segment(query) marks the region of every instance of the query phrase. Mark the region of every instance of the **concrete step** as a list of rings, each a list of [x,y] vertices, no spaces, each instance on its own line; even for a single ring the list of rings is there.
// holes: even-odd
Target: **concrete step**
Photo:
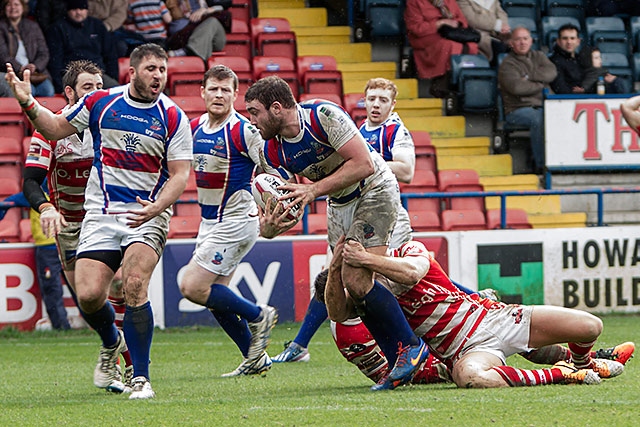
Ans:
[[[442,102],[440,99],[432,98],[414,98],[412,99],[398,99],[394,109],[400,116],[401,118],[410,117],[437,116],[442,116]]]
[[[432,139],[432,143],[437,149],[437,156],[464,156],[487,155],[489,154],[490,139],[487,137],[465,137],[461,138],[442,138]]]
[[[539,185],[539,180],[537,176],[533,174],[524,174],[520,175],[492,176],[480,177],[480,182],[483,184],[485,191],[518,191],[537,190]]]
[[[343,80],[365,80],[365,82],[373,76],[395,80],[397,66],[395,62],[371,62],[370,58],[363,62],[338,62],[337,68],[342,72]],[[353,93],[357,93],[364,94],[364,85]],[[346,91],[343,93],[351,93]]]
[[[411,131],[426,131],[430,133],[432,138],[460,138],[465,136],[465,120],[464,116],[445,116],[441,117],[408,117],[402,120],[406,127]]]
[[[502,176],[511,175],[512,169],[512,160],[509,154],[493,155],[457,156],[441,156],[438,150],[438,170],[453,169],[473,169],[477,171],[480,176]]]
[[[417,79],[393,79],[398,89],[397,99],[409,99],[418,97],[418,83]],[[343,87],[344,93],[363,93],[365,85],[371,77],[360,79],[345,78],[343,74]]]
[[[582,228],[586,227],[587,219],[586,213],[562,213],[558,214],[529,214],[528,219],[534,228]]]
[[[296,39],[298,46],[303,45],[332,44],[337,44],[341,43],[348,44],[351,40],[351,28],[347,26],[305,26],[303,27],[292,27],[292,31],[294,31],[296,35]]]
[[[371,62],[371,45],[368,43],[327,43],[325,44],[298,44],[298,56],[311,55],[327,55],[334,56],[337,62],[341,63],[352,62],[356,63]],[[351,92],[362,92],[365,84],[363,84],[355,90],[351,90]],[[344,93],[350,93],[345,87]]]
[[[292,8],[270,8],[267,6],[262,7],[262,4],[258,11],[258,16],[261,18],[270,18],[277,17],[286,18],[292,27],[312,27],[327,26],[328,22],[327,17],[327,12],[325,8],[300,8],[296,7]]]
[[[529,214],[561,214],[561,203],[559,195],[542,195],[540,196],[515,196],[507,197],[506,202],[507,208],[515,208],[524,209]],[[486,209],[499,209],[501,201],[499,197],[485,197],[485,203]],[[585,217],[586,222],[586,214],[583,214]]]

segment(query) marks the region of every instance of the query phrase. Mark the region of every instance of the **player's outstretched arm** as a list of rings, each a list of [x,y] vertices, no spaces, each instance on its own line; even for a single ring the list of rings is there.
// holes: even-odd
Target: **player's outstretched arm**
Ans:
[[[630,98],[623,102],[620,106],[623,116],[629,125],[638,133],[640,133],[640,96],[636,96]]]
[[[30,74],[30,70],[26,69],[23,71],[24,81],[20,80],[17,76],[10,63],[6,63],[7,71],[5,78],[9,85],[15,97],[18,101],[21,107],[36,129],[46,138],[50,140],[58,140],[77,132],[76,128],[71,125],[63,115],[57,115],[46,108],[42,107],[32,95],[31,91]]]
[[[327,279],[324,295],[325,295],[325,302],[329,318],[336,322],[342,322],[350,318],[355,317],[355,309],[353,303],[343,285],[341,277],[341,268],[343,260],[342,253],[345,239],[343,235],[337,242],[333,251],[334,254],[330,264]]]

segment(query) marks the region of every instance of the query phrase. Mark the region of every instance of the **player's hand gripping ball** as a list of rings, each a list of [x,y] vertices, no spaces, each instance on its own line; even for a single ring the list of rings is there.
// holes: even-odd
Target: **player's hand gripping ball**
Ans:
[[[272,197],[271,208],[280,204],[280,213],[288,203],[290,203],[291,199],[278,202],[277,199],[281,196],[288,194],[290,191],[277,189],[278,187],[286,184],[286,182],[276,175],[264,173],[258,175],[253,179],[251,187],[253,196],[257,204],[264,210],[268,199]],[[296,204],[289,212],[286,217],[289,221],[299,220],[301,214],[300,205]]]

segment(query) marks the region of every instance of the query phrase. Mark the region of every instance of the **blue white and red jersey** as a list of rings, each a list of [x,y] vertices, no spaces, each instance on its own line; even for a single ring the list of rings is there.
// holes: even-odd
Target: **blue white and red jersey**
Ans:
[[[331,174],[344,163],[344,158],[338,154],[338,150],[358,133],[358,129],[347,113],[339,106],[328,101],[320,100],[312,100],[298,103],[297,110],[300,126],[300,132],[296,137],[288,139],[281,136],[277,136],[265,142],[264,150],[267,163],[279,170],[283,168],[288,171],[305,177],[314,182],[322,179]],[[382,158],[368,145],[369,152],[375,167],[375,172],[365,179],[363,183],[356,183],[330,195],[335,198],[344,198],[360,188],[370,188],[386,180],[395,180],[393,174]]]
[[[80,132],[89,127],[93,138],[93,163],[85,194],[85,211],[92,213],[121,213],[131,209],[139,209],[140,205],[136,201],[136,195],[143,200],[155,201],[169,178],[168,162],[180,160],[192,160],[192,138],[187,115],[163,93],[154,103],[141,103],[130,99],[127,85],[105,90],[101,90],[90,93],[64,113],[68,121]]]
[[[382,156],[385,161],[393,161],[396,156],[401,152],[405,152],[412,156],[415,156],[415,147],[410,133],[401,120],[397,113],[393,112],[385,121],[378,125],[370,126],[368,120],[365,120],[359,129],[360,132],[372,148]]]
[[[224,219],[246,219],[250,213],[256,213],[257,209],[251,191],[251,181],[256,165],[262,166],[265,172],[279,174],[274,169],[260,161],[260,151],[264,142],[258,130],[243,116],[234,111],[221,125],[215,128],[210,127],[207,113],[191,121],[193,137],[193,168],[195,172],[198,198],[203,218],[220,221]]]
[[[87,130],[82,134],[85,142],[75,133],[66,138],[57,141],[47,140],[37,130],[32,136],[28,153],[26,158],[25,167],[33,167],[47,170],[48,185],[51,202],[67,221],[74,222],[82,222],[85,212],[83,208],[85,190],[93,159],[93,151],[91,145],[91,135]],[[60,113],[64,112],[70,107],[66,106]]]
[[[411,327],[417,336],[422,337],[436,356],[442,360],[452,358],[459,354],[467,340],[474,332],[489,310],[505,307],[503,303],[481,298],[476,294],[469,295],[458,289],[451,281],[433,256],[421,242],[411,241],[392,251],[394,257],[425,257],[429,260],[430,266],[428,272],[416,285],[409,286],[388,280],[387,283],[391,291],[396,297]]]

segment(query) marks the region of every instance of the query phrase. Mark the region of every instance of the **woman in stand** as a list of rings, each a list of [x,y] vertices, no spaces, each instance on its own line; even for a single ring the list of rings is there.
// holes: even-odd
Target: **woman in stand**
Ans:
[[[22,74],[25,69],[29,69],[31,73],[32,95],[37,96],[54,96],[54,88],[47,67],[49,60],[49,51],[43,33],[37,23],[25,18],[28,11],[25,0],[2,0],[0,14],[0,71],[6,71],[6,63],[10,63],[22,79]]]

